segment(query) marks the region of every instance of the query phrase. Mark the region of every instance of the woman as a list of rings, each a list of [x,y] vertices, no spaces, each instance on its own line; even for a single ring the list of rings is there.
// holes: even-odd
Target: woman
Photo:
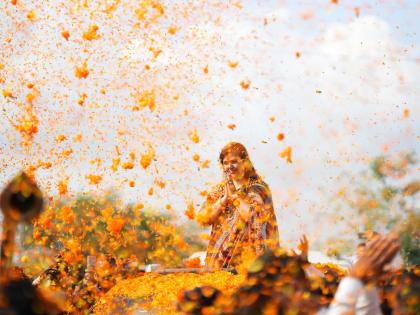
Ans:
[[[239,143],[231,142],[222,149],[219,160],[222,166],[225,178],[207,197],[206,201],[198,215],[198,221],[203,224],[212,226],[211,234],[206,257],[206,265],[211,268],[225,268],[237,266],[245,256],[249,259],[262,254],[267,247],[273,248],[278,246],[278,233],[276,219],[272,202],[271,193],[268,186],[257,174],[251,162],[247,151],[243,145]]]

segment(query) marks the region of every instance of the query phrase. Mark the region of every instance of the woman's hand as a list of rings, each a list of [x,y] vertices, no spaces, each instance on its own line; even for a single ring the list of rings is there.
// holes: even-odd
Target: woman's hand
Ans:
[[[224,192],[223,196],[220,200],[221,204],[224,206],[226,206],[229,202],[233,202],[236,198],[237,199],[236,189],[232,180],[229,174],[227,176],[227,181],[224,187]]]
[[[218,189],[213,191],[208,195],[206,200],[201,209],[197,215],[197,220],[200,224],[205,225],[209,225],[213,224],[223,209],[225,208],[229,201],[229,194],[225,185]]]
[[[226,206],[229,200],[229,193],[227,188],[227,184],[225,184],[224,189],[223,196],[219,199],[220,203],[222,206]]]
[[[232,178],[231,175],[228,175],[228,180],[226,184],[226,187],[228,194],[230,197],[231,198],[236,195],[236,188],[235,186]]]

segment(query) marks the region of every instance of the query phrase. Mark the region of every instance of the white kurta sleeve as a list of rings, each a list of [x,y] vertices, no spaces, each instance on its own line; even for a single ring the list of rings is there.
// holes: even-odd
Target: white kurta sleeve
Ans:
[[[378,315],[382,314],[380,307],[378,294],[374,286],[365,286],[360,280],[349,277],[344,277],[340,283],[333,301],[328,310],[327,315],[343,315],[347,314],[368,315]]]

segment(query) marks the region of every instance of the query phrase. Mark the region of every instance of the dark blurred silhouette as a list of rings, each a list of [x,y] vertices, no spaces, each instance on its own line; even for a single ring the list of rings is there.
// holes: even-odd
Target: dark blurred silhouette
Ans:
[[[17,225],[22,222],[29,223],[41,213],[43,208],[44,203],[42,193],[34,181],[26,174],[22,172],[11,181],[1,193],[0,200],[1,209],[4,214],[1,244],[0,267],[0,314],[27,315],[47,315],[65,314],[58,305],[44,297],[41,291],[35,287],[30,279],[26,276],[21,268],[11,266],[13,262],[15,235]]]

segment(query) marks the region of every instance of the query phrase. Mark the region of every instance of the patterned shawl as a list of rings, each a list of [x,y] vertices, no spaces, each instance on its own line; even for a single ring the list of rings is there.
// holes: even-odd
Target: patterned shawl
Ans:
[[[251,183],[247,186],[237,190],[237,194],[250,201],[252,205],[251,212],[246,222],[240,217],[239,212],[231,202],[224,208],[212,224],[212,228],[209,245],[207,250],[206,263],[209,268],[226,268],[233,267],[241,263],[242,254],[246,251],[256,257],[262,254],[268,247],[274,248],[279,246],[279,240],[277,224],[272,201],[270,189],[267,184],[260,179],[249,182]],[[224,195],[224,183],[220,183],[208,196],[204,207],[211,205]],[[252,201],[256,196],[263,201],[263,206]]]

